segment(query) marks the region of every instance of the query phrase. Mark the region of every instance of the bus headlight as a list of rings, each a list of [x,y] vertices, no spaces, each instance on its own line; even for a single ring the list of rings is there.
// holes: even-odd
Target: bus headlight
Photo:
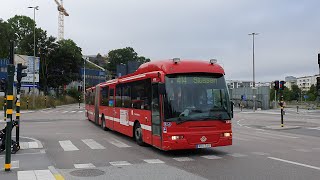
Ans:
[[[232,133],[223,133],[223,137],[228,137],[232,136]]]
[[[176,140],[183,139],[185,137],[181,136],[172,136],[171,138],[172,140]]]

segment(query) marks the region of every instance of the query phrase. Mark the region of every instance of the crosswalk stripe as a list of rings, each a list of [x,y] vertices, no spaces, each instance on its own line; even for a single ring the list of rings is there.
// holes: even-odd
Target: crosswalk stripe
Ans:
[[[19,161],[11,161],[11,169],[18,169],[19,167]]]
[[[269,155],[269,153],[259,152],[252,152],[252,154],[264,156],[262,155]]]
[[[56,180],[56,179],[50,171],[51,170],[31,170],[29,171],[19,171],[17,172],[17,176],[18,180]]]
[[[17,172],[17,176],[18,180],[37,180],[37,178],[33,170],[29,171],[19,171]]]
[[[305,149],[294,149],[295,151],[302,152],[313,152],[311,150]]]
[[[75,113],[77,111],[71,111],[71,113]]]
[[[92,168],[96,168],[95,167],[92,163],[87,163],[89,164],[74,164],[74,167],[78,169]]]
[[[278,134],[274,134],[263,132],[258,132],[256,133],[265,134],[269,136],[267,137],[273,136],[278,137],[276,136],[280,137],[293,138],[298,138],[300,137],[290,136]]]
[[[195,160],[188,157],[179,157],[177,158],[172,158],[175,160],[180,162],[193,161]]]
[[[126,161],[116,161],[114,162],[108,162],[113,166],[121,166],[130,165],[132,164]]]
[[[106,139],[108,142],[116,146],[117,147],[121,148],[125,148],[132,147],[116,139],[112,138],[110,139]]]
[[[145,162],[152,164],[164,163],[164,162],[158,159],[144,159]]]
[[[78,113],[82,113],[84,111],[78,111]]]
[[[66,113],[70,111],[68,111],[64,111],[61,113]]]
[[[73,151],[80,150],[74,145],[73,144],[70,140],[66,140],[64,141],[59,141],[60,145],[64,150],[65,151]]]
[[[200,156],[206,159],[214,160],[215,159],[219,159],[223,158],[218,156],[212,155],[208,155],[204,156]]]
[[[105,147],[100,144],[92,139],[82,139],[83,142],[92,149],[105,149]]]
[[[243,154],[237,153],[236,153],[227,154],[230,156],[235,157],[244,157],[248,156]]]
[[[37,178],[37,180],[43,180],[41,179],[46,180],[56,180],[55,178],[50,171],[51,170],[35,170],[34,172]]]

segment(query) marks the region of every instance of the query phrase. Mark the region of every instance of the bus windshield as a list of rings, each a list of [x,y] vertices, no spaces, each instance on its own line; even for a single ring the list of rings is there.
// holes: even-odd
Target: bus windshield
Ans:
[[[166,87],[165,104],[165,121],[173,121],[178,123],[187,121],[208,120],[231,120],[231,107],[229,97],[229,95],[223,74],[187,74],[189,75],[181,74],[177,75],[170,75],[166,76],[165,83]]]

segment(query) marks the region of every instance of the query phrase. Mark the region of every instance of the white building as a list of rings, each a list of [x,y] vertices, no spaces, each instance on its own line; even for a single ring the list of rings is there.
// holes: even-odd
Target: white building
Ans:
[[[297,85],[297,78],[293,76],[289,76],[285,77],[285,82],[286,82],[285,86],[289,89],[291,90],[292,89],[292,85]]]
[[[320,75],[313,75],[315,76],[310,76],[298,77],[297,80],[297,84],[299,88],[303,91],[309,91],[311,86],[314,85],[316,85],[317,81],[317,79],[315,78],[320,77]]]
[[[229,89],[233,89],[245,87],[253,87],[253,82],[251,81],[247,81],[231,80],[227,80],[227,85]],[[256,82],[255,85],[255,87],[270,86],[270,83],[268,82]]]

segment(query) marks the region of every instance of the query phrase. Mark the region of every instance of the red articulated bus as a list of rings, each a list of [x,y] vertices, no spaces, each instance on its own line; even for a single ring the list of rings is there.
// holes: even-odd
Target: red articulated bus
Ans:
[[[139,145],[148,144],[165,151],[170,150],[205,148],[232,145],[232,133],[231,120],[233,116],[233,105],[230,100],[226,82],[224,77],[225,73],[222,67],[216,63],[216,60],[205,61],[191,60],[181,60],[176,58],[172,60],[154,61],[143,64],[139,67],[137,71],[131,74],[99,84],[86,90],[86,115],[89,120],[94,122],[106,130],[113,130],[134,138]]]

